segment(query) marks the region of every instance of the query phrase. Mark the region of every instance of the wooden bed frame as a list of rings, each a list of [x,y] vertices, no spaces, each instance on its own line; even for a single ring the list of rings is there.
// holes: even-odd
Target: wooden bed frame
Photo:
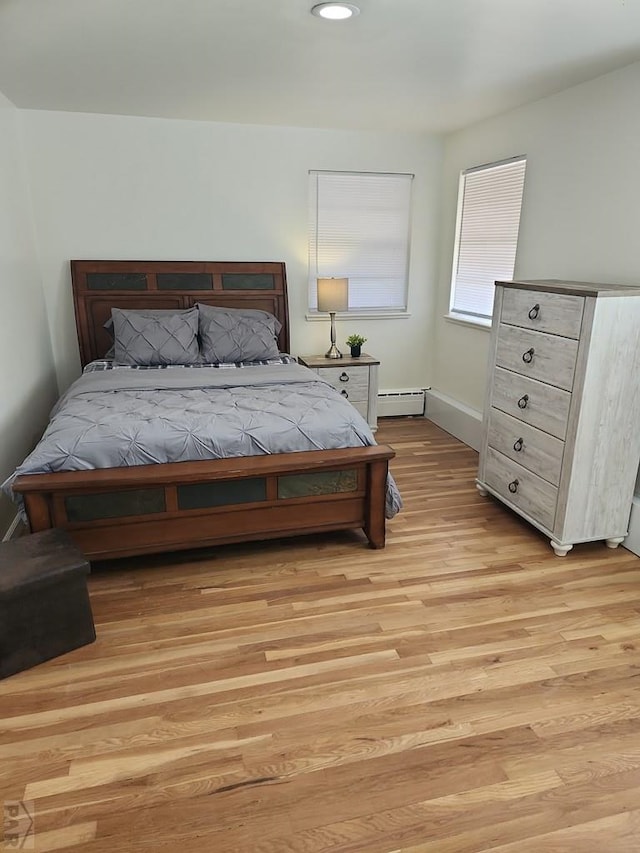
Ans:
[[[371,547],[382,548],[385,543],[385,494],[388,463],[395,453],[386,445],[200,461],[19,476],[12,488],[23,496],[32,533],[56,526],[67,530],[89,559],[101,559],[352,528],[363,528]],[[76,260],[70,263],[81,364],[104,357],[112,341],[103,326],[113,308],[188,308],[198,302],[235,308],[258,308],[275,314],[283,325],[278,340],[280,352],[289,352],[289,325],[285,265],[281,263],[134,261],[96,261]]]

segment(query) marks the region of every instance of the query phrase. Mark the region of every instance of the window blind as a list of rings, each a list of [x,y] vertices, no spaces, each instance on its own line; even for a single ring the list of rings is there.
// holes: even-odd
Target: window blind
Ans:
[[[514,271],[526,166],[526,157],[518,157],[507,161],[467,170],[462,173],[458,204],[458,224],[455,247],[450,311],[460,314],[486,318],[492,317],[495,280],[512,280]]]
[[[317,311],[317,292],[316,281],[318,277],[347,277],[349,281],[349,310],[406,310],[409,251],[410,217],[412,174],[358,173],[311,171],[309,175],[309,308]]]

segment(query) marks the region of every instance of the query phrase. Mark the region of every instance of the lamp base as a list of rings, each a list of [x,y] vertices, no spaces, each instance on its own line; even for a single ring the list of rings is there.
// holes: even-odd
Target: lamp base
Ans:
[[[332,343],[330,348],[325,354],[325,358],[332,359],[338,359],[343,358],[343,354],[339,351],[335,344],[336,343]]]

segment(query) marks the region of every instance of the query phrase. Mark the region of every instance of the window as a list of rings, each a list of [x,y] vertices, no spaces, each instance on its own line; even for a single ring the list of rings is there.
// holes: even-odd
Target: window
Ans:
[[[311,171],[309,175],[309,306],[311,311],[317,311],[316,281],[318,277],[349,277],[349,309],[356,312],[387,313],[406,311],[409,250],[410,210],[412,175]]]
[[[526,163],[526,157],[517,157],[509,160],[469,169],[461,174],[459,193],[450,308],[451,315],[467,319],[492,318],[495,280],[512,280],[514,272]]]

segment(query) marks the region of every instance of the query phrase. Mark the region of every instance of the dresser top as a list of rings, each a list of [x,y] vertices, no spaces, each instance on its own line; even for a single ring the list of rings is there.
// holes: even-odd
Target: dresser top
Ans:
[[[496,285],[519,289],[534,289],[540,291],[582,296],[604,297],[621,296],[640,296],[640,286],[633,286],[587,282],[580,282],[550,279],[540,280],[495,281]]]

